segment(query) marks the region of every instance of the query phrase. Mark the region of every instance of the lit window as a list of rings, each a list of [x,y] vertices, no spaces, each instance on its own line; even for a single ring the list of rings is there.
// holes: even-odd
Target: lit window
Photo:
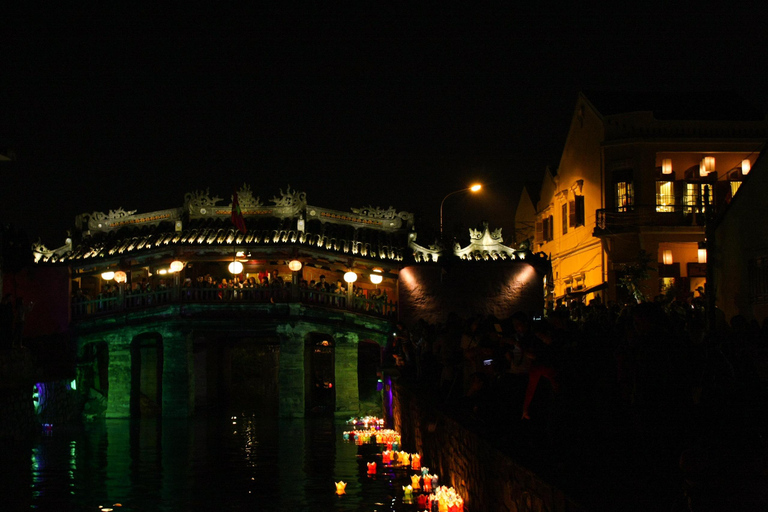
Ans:
[[[674,181],[656,181],[656,212],[674,212],[675,206],[674,185]]]
[[[616,199],[617,211],[622,212],[631,211],[634,203],[634,190],[632,182],[616,182]]]
[[[683,199],[684,207],[684,211],[686,214],[695,213],[703,213],[704,210],[704,206],[713,204],[713,197],[712,199],[713,188],[710,184],[694,182],[686,183],[686,189]]]

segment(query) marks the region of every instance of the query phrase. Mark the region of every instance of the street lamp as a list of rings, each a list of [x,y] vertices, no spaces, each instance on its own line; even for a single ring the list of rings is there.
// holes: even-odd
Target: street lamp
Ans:
[[[443,199],[441,203],[440,210],[440,234],[441,240],[443,237],[443,206],[447,198],[455,194],[468,191],[474,193],[480,191],[483,185],[476,183],[469,187],[460,189],[452,192],[446,195]]]

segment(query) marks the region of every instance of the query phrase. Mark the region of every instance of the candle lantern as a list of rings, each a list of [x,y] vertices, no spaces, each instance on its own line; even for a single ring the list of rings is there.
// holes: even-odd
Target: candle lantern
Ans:
[[[427,467],[422,466],[421,469],[422,476],[424,476],[428,475],[429,471],[429,468]]]
[[[425,474],[423,480],[423,492],[428,493],[432,492],[432,480],[431,475],[427,474]]]
[[[401,465],[408,466],[410,462],[410,457],[408,453],[406,452],[399,452],[400,456],[399,460],[400,460]]]
[[[417,454],[413,454],[412,458],[411,459],[411,469],[416,471],[420,470],[421,466],[420,461],[420,456]]]
[[[420,475],[416,474],[417,475],[411,475],[411,481],[412,481],[411,485],[414,490],[416,490],[420,489]]]
[[[367,473],[370,475],[375,475],[376,473],[376,462],[370,462],[368,463],[367,464]]]
[[[336,491],[337,495],[340,495],[345,494],[345,488],[347,484],[345,482],[341,481],[335,483],[336,487]]]
[[[392,455],[391,451],[387,450],[386,450],[382,452],[382,463],[385,464],[390,464],[391,460],[391,455]]]

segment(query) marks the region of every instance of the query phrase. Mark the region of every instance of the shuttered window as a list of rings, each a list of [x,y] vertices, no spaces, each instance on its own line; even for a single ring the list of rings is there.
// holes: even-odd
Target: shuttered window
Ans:
[[[584,196],[577,195],[573,200],[569,202],[569,226],[574,227],[583,226],[585,221],[584,200]]]
[[[567,234],[569,221],[568,206],[565,202],[562,206],[562,234]],[[573,225],[572,222],[571,225]]]

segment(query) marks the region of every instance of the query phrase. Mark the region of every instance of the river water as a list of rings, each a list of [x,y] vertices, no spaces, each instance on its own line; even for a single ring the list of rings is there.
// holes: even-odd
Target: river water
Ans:
[[[78,429],[53,429],[32,442],[0,445],[2,465],[0,488],[0,510],[98,511],[100,506],[123,511],[389,511],[400,508],[397,497],[403,478],[391,473],[368,477],[365,469],[366,459],[358,454],[358,446],[342,440],[342,432],[349,428],[342,419],[311,417],[304,419],[278,419],[247,415],[224,415],[186,420],[105,420],[92,422]],[[334,481],[347,481],[346,495],[336,496]]]

